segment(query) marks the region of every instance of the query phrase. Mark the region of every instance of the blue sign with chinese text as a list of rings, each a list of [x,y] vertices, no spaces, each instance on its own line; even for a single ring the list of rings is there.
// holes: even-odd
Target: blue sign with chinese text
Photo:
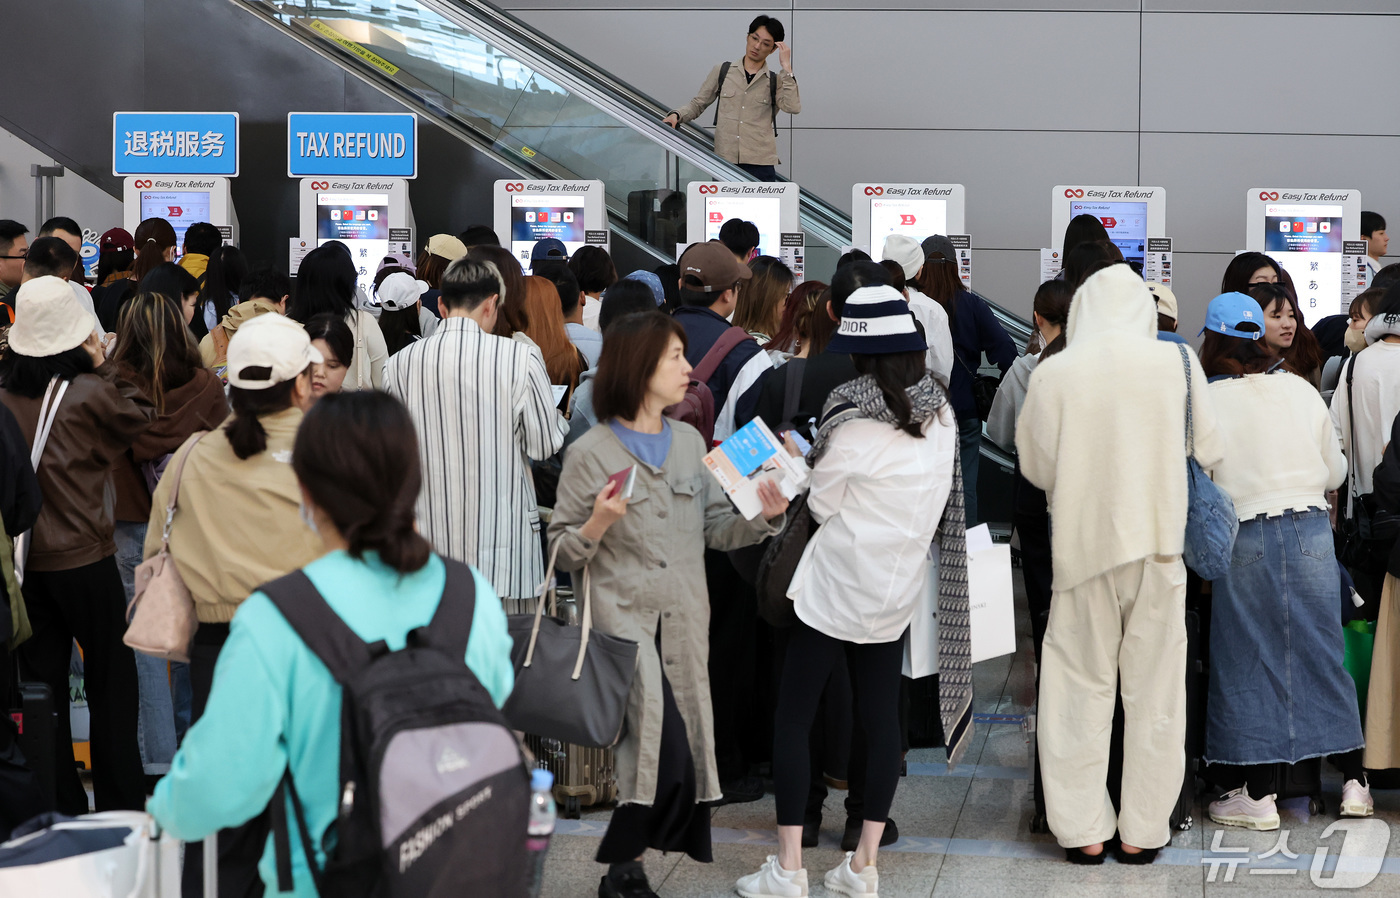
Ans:
[[[297,113],[288,113],[288,177],[351,177],[416,178],[416,116],[411,113]]]
[[[237,176],[239,163],[238,146],[239,115],[234,112],[115,112],[113,122],[113,172],[118,176],[175,174]]]

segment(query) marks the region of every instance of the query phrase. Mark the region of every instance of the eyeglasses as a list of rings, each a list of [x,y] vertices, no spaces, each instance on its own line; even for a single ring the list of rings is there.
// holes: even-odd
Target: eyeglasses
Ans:
[[[0,255],[0,259],[25,260],[27,259],[27,254],[28,250],[27,249],[18,255]]]

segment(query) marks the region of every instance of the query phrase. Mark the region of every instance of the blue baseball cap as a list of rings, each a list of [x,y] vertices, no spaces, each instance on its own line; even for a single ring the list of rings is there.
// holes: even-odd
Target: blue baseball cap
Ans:
[[[531,261],[567,261],[569,257],[564,243],[556,238],[544,238],[536,242],[531,252]]]
[[[1238,292],[1229,292],[1216,296],[1208,305],[1205,325],[1200,333],[1204,334],[1208,330],[1230,336],[1254,340],[1261,339],[1264,331],[1264,313],[1258,302],[1249,296]],[[1258,326],[1256,331],[1241,330],[1238,325],[1252,323]]]

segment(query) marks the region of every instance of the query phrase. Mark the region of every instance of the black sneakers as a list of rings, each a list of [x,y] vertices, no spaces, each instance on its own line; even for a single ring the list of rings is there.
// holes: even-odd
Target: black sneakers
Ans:
[[[610,865],[607,874],[601,879],[598,891],[599,898],[660,898],[651,888],[642,863],[635,861],[625,863]]]
[[[853,852],[857,849],[863,828],[863,820],[848,817],[841,843],[841,850]],[[898,827],[892,818],[888,818],[880,842],[880,847],[886,847],[891,845],[899,839]]]

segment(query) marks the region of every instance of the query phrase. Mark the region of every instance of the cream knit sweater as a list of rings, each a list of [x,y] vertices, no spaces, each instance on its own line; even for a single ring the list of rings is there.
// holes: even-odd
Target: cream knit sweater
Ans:
[[[1182,553],[1187,509],[1185,426],[1186,381],[1177,344],[1157,341],[1154,303],[1143,281],[1125,265],[1115,265],[1092,276],[1074,296],[1066,329],[1068,348],[1035,367],[1017,425],[1016,441],[1022,472],[1028,481],[1047,492],[1051,511],[1054,590],[1060,593],[1126,563],[1156,555],[1173,556]],[[1224,451],[1205,377],[1194,355],[1190,354],[1196,459],[1208,471],[1219,463]]]
[[[1299,376],[1282,372],[1269,375],[1258,374],[1218,381],[1209,386],[1226,446],[1225,458],[1212,473],[1216,483],[1232,497],[1239,520],[1248,521],[1261,514],[1276,516],[1286,511],[1328,507],[1325,492],[1342,484],[1348,467],[1326,406],[1315,387]]]

